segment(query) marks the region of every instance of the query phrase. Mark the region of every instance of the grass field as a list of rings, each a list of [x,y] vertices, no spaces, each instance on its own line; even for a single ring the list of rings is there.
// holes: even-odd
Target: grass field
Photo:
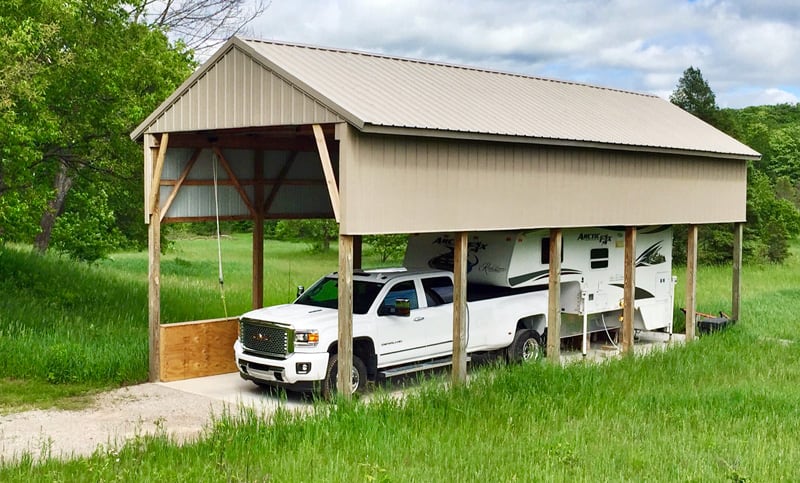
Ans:
[[[113,454],[103,453],[66,462],[28,460],[0,469],[0,481],[463,481],[799,481],[800,469],[800,351],[795,314],[800,313],[800,265],[796,254],[786,266],[745,267],[742,320],[726,332],[703,337],[688,346],[645,357],[630,357],[597,365],[577,364],[562,368],[546,365],[488,367],[473,371],[469,387],[446,391],[439,380],[426,381],[402,403],[386,397],[370,404],[355,403],[318,407],[314,415],[302,418],[283,411],[267,421],[245,412],[223,416],[201,441],[180,447],[165,437],[142,437]],[[70,320],[91,324],[102,314],[114,322],[96,330],[105,334],[126,320],[143,332],[147,320],[143,306],[111,303],[127,289],[143,304],[146,267],[139,255],[122,255],[98,267],[84,268],[55,260],[48,276],[64,285],[71,279],[92,280],[91,286],[75,285],[72,304],[36,291],[37,280],[26,280],[26,289],[9,292],[8,267],[21,264],[15,275],[38,258],[0,252],[4,295],[11,293],[42,318],[51,313],[61,326],[56,341],[86,333],[68,344],[98,344],[97,373],[108,374],[99,336],[72,328]],[[165,319],[177,321],[192,314],[193,297],[209,299],[196,318],[219,317],[215,256],[203,258],[205,240],[181,243],[164,270]],[[335,255],[315,259],[296,246],[279,244],[267,249],[285,250],[278,257],[288,264],[272,266],[287,281],[275,284],[288,297],[297,283],[306,284],[301,266],[316,267],[310,278],[335,267]],[[729,310],[730,267],[703,267],[698,275],[700,311]],[[249,303],[249,240],[226,240],[225,253],[233,253],[237,243],[245,256],[238,269],[243,282],[226,279],[229,312],[245,309]],[[41,327],[17,312],[16,319],[6,319],[10,304],[3,301],[0,345],[18,337],[27,337],[29,345],[44,337]],[[19,354],[47,348],[22,344],[11,347],[16,357],[0,346],[3,377],[47,382],[47,375],[24,374]],[[117,369],[135,374],[146,365],[146,353]],[[121,380],[78,377],[75,381],[94,387],[116,384]],[[198,282],[184,294],[178,285],[179,272]],[[90,312],[83,305],[96,296],[98,306]],[[44,300],[32,308],[35,298],[25,293],[39,293]],[[683,296],[681,283],[675,296],[679,306]],[[94,367],[95,358],[87,354],[85,365]],[[114,286],[121,292],[99,295]]]
[[[0,248],[0,412],[32,406],[41,407],[79,404],[86,393],[110,387],[147,381],[147,253],[122,253],[91,267],[54,256],[39,257],[22,248]],[[173,249],[162,257],[162,321],[166,323],[223,317],[225,313],[218,282],[217,248],[215,239],[177,240]],[[293,298],[297,285],[308,285],[325,272],[336,270],[338,261],[336,253],[314,254],[303,244],[267,241],[265,245],[265,304],[285,303]],[[227,314],[234,316],[249,310],[251,303],[251,236],[235,235],[223,240],[223,268]],[[367,255],[366,263],[374,263]]]

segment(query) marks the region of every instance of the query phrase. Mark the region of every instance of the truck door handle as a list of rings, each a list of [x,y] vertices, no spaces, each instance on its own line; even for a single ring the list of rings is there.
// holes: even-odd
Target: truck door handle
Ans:
[[[421,321],[425,318],[424,317],[420,316],[413,318],[413,321]]]

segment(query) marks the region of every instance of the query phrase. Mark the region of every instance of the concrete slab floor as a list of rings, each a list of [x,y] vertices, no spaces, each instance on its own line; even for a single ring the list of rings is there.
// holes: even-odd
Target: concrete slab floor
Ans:
[[[239,406],[248,407],[259,410],[270,411],[279,407],[290,408],[310,407],[314,399],[306,395],[289,392],[284,396],[280,390],[260,387],[249,381],[245,381],[236,373],[231,373],[170,382],[162,382],[157,384],[176,390],[205,397]],[[586,357],[582,355],[579,342],[576,350],[572,348],[562,349],[561,362],[565,364],[577,362],[585,359],[594,362],[601,362],[621,355],[620,349],[601,337],[599,341],[591,342]],[[669,334],[662,332],[643,332],[637,334],[634,345],[634,354],[644,354],[653,350],[663,350],[677,344],[683,344],[685,340],[684,334]]]

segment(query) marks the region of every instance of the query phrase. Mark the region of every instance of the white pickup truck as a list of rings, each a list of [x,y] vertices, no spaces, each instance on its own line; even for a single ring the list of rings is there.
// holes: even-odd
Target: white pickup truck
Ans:
[[[352,391],[362,391],[367,381],[451,364],[452,340],[453,256],[453,237],[446,234],[423,234],[410,237],[403,266],[410,268],[358,271],[353,274],[353,359]],[[469,241],[467,307],[467,354],[504,350],[510,360],[533,360],[543,356],[542,341],[546,339],[548,303],[549,230],[534,230],[522,232],[488,232],[472,235]],[[338,319],[338,276],[332,273],[318,281],[292,303],[250,311],[240,318],[240,339],[234,344],[236,363],[242,377],[256,383],[301,389],[317,387],[326,398],[336,388]],[[624,228],[580,228],[564,230],[561,276],[561,337],[583,336],[585,354],[589,333],[611,332],[621,326],[623,288]],[[656,226],[639,229],[637,246],[634,330],[671,330],[675,279],[671,273],[672,227]]]
[[[453,332],[452,311],[453,284],[452,274],[447,271],[390,269],[355,272],[353,278],[353,360],[352,391],[361,392],[368,381],[451,364]],[[322,278],[301,295],[294,303],[263,308],[244,314],[240,320],[240,338],[235,344],[236,362],[242,377],[258,384],[276,385],[297,389],[317,388],[327,398],[336,388],[338,318],[337,309],[337,277],[335,273]],[[542,356],[541,338],[544,331],[547,292],[538,287],[516,289],[488,286],[472,286],[468,293],[468,324],[467,353],[506,349],[511,360],[535,359]]]

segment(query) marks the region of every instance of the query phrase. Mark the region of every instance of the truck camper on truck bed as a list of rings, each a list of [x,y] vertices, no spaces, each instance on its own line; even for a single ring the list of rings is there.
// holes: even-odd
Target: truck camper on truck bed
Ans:
[[[454,238],[449,234],[410,235],[403,267],[353,272],[353,352],[352,391],[361,392],[369,381],[451,364],[452,349],[453,264]],[[549,230],[471,233],[468,246],[467,331],[467,354],[502,350],[511,362],[541,359],[547,329],[549,254]],[[292,389],[318,388],[325,398],[336,390],[338,319],[338,278],[336,272],[322,277],[292,303],[249,311],[240,317],[240,337],[234,345],[237,366],[242,377],[258,384],[282,386]],[[606,228],[564,229],[563,235],[561,286],[562,337],[612,331],[620,327],[623,292],[624,229]],[[635,330],[672,330],[674,279],[671,273],[672,230],[668,225],[639,229],[636,252]]]

